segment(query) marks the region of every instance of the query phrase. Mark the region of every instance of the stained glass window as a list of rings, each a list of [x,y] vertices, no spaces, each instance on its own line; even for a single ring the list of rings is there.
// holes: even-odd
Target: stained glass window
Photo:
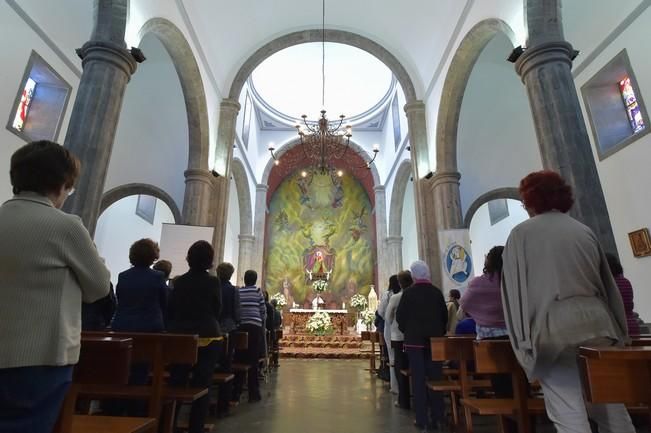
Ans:
[[[628,118],[634,133],[638,133],[645,128],[645,126],[637,99],[629,77],[628,76],[619,82],[619,88],[626,107]]]
[[[18,131],[23,131],[29,110],[34,94],[35,89],[37,84],[32,78],[28,78],[25,84],[17,110],[14,119],[12,126]]]

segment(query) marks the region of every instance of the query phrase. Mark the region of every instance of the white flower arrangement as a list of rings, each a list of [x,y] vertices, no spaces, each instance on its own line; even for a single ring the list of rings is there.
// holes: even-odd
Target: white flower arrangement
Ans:
[[[323,335],[328,333],[332,331],[333,327],[332,322],[330,316],[327,312],[321,311],[317,311],[309,318],[306,324],[306,329],[311,333],[315,335]]]
[[[323,280],[317,280],[312,285],[314,290],[318,293],[324,292],[328,289],[328,285],[327,281]]]
[[[361,312],[360,316],[362,323],[363,323],[368,327],[369,327],[374,324],[375,317],[375,313],[370,310],[365,310]]]
[[[368,305],[367,298],[362,295],[358,293],[358,294],[353,295],[350,300],[350,306],[356,310],[358,311],[362,311],[366,309]]]
[[[276,309],[280,310],[284,308],[287,304],[287,300],[283,293],[279,292],[271,296],[271,300],[275,300],[276,302]]]

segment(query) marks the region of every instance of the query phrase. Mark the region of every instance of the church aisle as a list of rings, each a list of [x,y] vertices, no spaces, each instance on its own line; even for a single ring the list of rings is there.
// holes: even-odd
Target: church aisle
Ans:
[[[214,431],[222,433],[342,433],[346,432],[365,433],[380,433],[415,432],[410,412],[393,407],[391,396],[381,381],[372,378],[364,368],[368,366],[368,362],[359,360],[304,360],[282,359],[280,368],[273,372],[268,383],[262,385],[263,399],[261,403],[255,404],[241,403],[230,417],[217,421]]]

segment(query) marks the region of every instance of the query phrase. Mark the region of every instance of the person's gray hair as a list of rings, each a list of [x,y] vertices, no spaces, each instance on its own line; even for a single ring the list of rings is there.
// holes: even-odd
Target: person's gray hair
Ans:
[[[410,269],[412,276],[414,280],[430,280],[431,278],[430,270],[427,264],[424,261],[418,260],[411,264]]]

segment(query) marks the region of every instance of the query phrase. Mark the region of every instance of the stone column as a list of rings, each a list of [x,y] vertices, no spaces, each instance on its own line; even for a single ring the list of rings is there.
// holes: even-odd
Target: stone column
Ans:
[[[243,285],[243,276],[245,271],[252,268],[252,264],[255,238],[253,235],[241,234],[238,236],[239,242],[239,247],[237,269],[237,281],[234,285]]]
[[[186,185],[183,208],[183,220],[184,224],[201,226],[207,226],[212,225],[211,216],[211,203],[214,178],[210,171],[202,169],[189,169],[184,172]]]
[[[223,99],[220,105],[219,124],[216,148],[215,153],[215,170],[220,176],[215,183],[215,190],[213,195],[214,205],[214,219],[213,223],[215,228],[214,232],[213,245],[215,249],[215,256],[221,260],[223,257],[227,218],[230,171],[230,166],[232,161],[233,149],[236,133],[236,121],[240,106],[237,100],[231,99]]]
[[[608,213],[590,142],[571,71],[574,50],[571,44],[565,41],[562,28],[560,0],[527,0],[528,46],[516,63],[516,70],[526,86],[544,168],[559,172],[574,188],[575,202],[570,214],[593,230],[606,251],[617,252]]]
[[[463,228],[463,222],[460,199],[460,190],[459,186],[460,174],[456,172],[437,171],[431,180],[431,188],[433,196],[435,216],[439,230],[456,229]]]
[[[257,184],[256,187],[255,206],[254,215],[254,246],[251,263],[252,268],[261,276],[265,273],[264,262],[265,239],[267,208],[267,201],[268,185],[262,184]]]
[[[377,250],[377,258],[376,262],[377,268],[377,279],[376,286],[380,295],[385,291],[388,286],[389,273],[388,266],[387,241],[386,243],[387,233],[386,196],[385,191],[385,186],[381,185],[374,186],[375,200],[375,210],[374,208],[375,217]]]
[[[66,201],[65,211],[81,216],[84,224],[92,235],[94,231],[99,212],[108,167],[125,91],[131,76],[136,70],[136,61],[124,42],[127,11],[127,0],[95,0],[95,25],[89,41],[76,51],[82,61],[83,70],[65,139],[64,145],[81,160],[81,173],[76,186],[76,193]]]
[[[388,264],[387,268],[389,275],[396,274],[402,270],[403,270],[402,253],[402,244],[403,240],[402,236],[388,236],[386,239],[387,248]]]
[[[413,101],[404,106],[407,117],[412,160],[414,167],[414,185],[417,231],[419,239],[418,249],[420,258],[430,265],[433,284],[441,285],[441,276],[439,260],[438,235],[432,196],[428,181],[424,177],[429,169],[428,146],[425,104],[421,101]]]

